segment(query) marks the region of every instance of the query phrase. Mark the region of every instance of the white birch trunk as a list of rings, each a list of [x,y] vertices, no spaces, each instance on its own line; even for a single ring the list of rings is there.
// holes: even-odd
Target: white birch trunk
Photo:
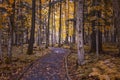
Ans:
[[[78,0],[77,5],[77,18],[76,25],[77,31],[76,29],[77,33],[77,41],[78,55],[78,63],[79,65],[83,65],[84,63],[84,50],[83,37],[83,6],[84,0]]]

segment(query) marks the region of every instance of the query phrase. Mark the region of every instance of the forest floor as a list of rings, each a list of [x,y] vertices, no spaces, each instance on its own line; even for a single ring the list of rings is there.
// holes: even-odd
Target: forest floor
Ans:
[[[41,57],[49,53],[51,51],[49,49],[45,49],[45,48],[40,49],[39,47],[34,47],[34,54],[30,55],[27,55],[26,53],[27,49],[27,45],[22,46],[24,47],[17,46],[13,46],[13,49],[12,54],[13,52],[12,62],[9,64],[5,63],[8,61],[6,61],[6,57],[4,57],[4,61],[3,59],[4,62],[0,62],[0,80],[18,80],[16,79],[20,76],[18,75],[21,75],[26,68],[27,67],[31,64],[35,62],[33,61],[35,61]],[[4,56],[6,56],[7,51],[5,47],[3,48],[4,50],[3,49]]]
[[[30,77],[32,80],[36,80],[40,77],[43,79],[38,79],[41,80],[65,80],[66,78],[66,74],[64,61],[63,59],[67,52],[64,52],[64,49],[59,49],[53,48],[46,49],[37,47],[34,47],[34,54],[32,55],[28,55],[26,54],[27,48],[25,44],[23,47],[14,46],[13,49],[13,55],[12,62],[13,63],[9,64],[4,63],[6,62],[0,63],[0,80],[16,80],[21,77],[22,79],[23,80],[30,80]],[[89,53],[88,51],[90,50],[88,46],[85,46],[85,64],[82,66],[80,66],[76,65],[77,57],[77,50],[76,46],[72,45],[71,48],[69,46],[63,45],[63,47],[61,48],[65,48],[71,50],[70,53],[70,55],[68,57],[68,73],[71,79],[72,80],[120,80],[120,58],[118,55],[118,50],[116,45],[106,44],[108,45],[104,45],[103,48],[104,53],[99,54],[99,58],[97,58],[95,53]],[[29,65],[30,67],[26,72],[26,70],[28,67]],[[4,50],[5,54],[7,50]],[[22,75],[24,71],[25,71],[24,75]],[[52,49],[52,53],[51,55],[51,51]],[[35,78],[37,76],[39,76],[39,77]],[[61,54],[62,52],[62,56]],[[57,54],[58,53],[60,54]],[[20,76],[21,75],[23,76]],[[50,79],[47,79],[48,78]]]
[[[104,48],[103,46],[104,53],[99,54],[99,58],[97,58],[95,53],[88,53],[89,49],[89,47],[85,46],[86,51],[85,58],[85,64],[82,66],[80,66],[76,65],[77,57],[77,52],[75,51],[77,51],[75,47],[71,52],[71,54],[72,55],[68,56],[68,64],[69,74],[72,80],[120,80],[120,57],[118,55],[118,50],[116,46],[114,45],[104,45]]]

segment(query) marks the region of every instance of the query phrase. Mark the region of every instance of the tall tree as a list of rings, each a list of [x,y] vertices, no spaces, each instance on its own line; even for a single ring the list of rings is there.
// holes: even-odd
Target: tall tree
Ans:
[[[0,58],[2,61],[2,43],[1,40],[2,42],[1,38],[2,34],[2,30],[0,28]]]
[[[61,44],[61,33],[62,23],[61,18],[62,20],[62,0],[60,3],[60,13],[59,17],[60,15],[59,24],[59,45],[58,45],[60,48]]]
[[[77,17],[76,23],[76,27],[77,31],[76,29],[77,33],[77,41],[78,55],[78,63],[79,65],[83,65],[84,63],[84,50],[83,37],[83,14],[84,4],[83,6],[84,0],[78,0],[77,3],[77,9],[76,14],[77,12],[76,19]]]
[[[92,7],[94,7],[91,12],[91,16],[96,18],[91,21],[92,23],[92,28],[91,41],[91,51],[89,52],[95,52],[100,53],[102,50],[102,34],[100,30],[100,26],[101,28],[99,20],[101,17],[101,12],[98,8],[97,10],[97,7],[100,6],[101,0],[96,1],[98,0],[92,0]],[[94,10],[94,8],[95,8],[95,9]]]
[[[55,20],[56,13],[55,15],[56,11],[55,8],[56,10],[56,6],[54,6],[54,10],[53,15],[54,16],[53,21],[54,27],[53,25],[54,31],[54,42],[56,45],[57,40],[56,42],[56,18]]]
[[[15,21],[14,22],[15,14],[15,0],[11,1],[7,1],[7,4],[12,6],[12,11],[10,12],[12,12],[10,16],[8,17],[9,29],[9,33],[8,37],[9,35],[8,44],[8,50],[7,59],[7,63],[10,63],[12,58],[12,49],[13,39],[13,35],[15,24],[14,25]]]
[[[6,62],[9,63],[11,62],[12,54],[12,24],[10,18],[11,17],[8,17],[9,27],[9,33],[8,46],[8,52],[7,56],[8,54]]]
[[[32,20],[31,24],[32,22],[31,26],[31,30],[29,42],[27,53],[28,54],[33,54],[33,48],[34,40],[35,28],[35,12],[36,4],[35,6],[36,0],[32,0]]]
[[[12,10],[13,14],[10,15],[10,19],[11,29],[11,42],[12,40],[11,44],[13,44],[13,34],[15,26],[15,20],[14,22],[15,14],[15,4],[16,0],[13,0],[13,2],[8,1],[10,2],[7,3],[12,4]]]
[[[119,34],[120,30],[120,1],[118,0],[114,0],[113,2],[113,6],[114,18],[114,26],[116,27],[117,33],[118,43],[119,53],[120,55],[120,32]]]
[[[95,52],[96,50],[96,34],[95,27],[95,23],[96,22],[92,21],[92,28],[91,41],[91,48],[90,52]]]
[[[39,47],[42,43],[42,28],[41,24],[42,12],[41,14],[42,10],[42,5],[41,0],[39,0],[38,11],[39,19],[40,17],[40,23],[39,21],[40,25],[39,23],[38,34],[38,43],[37,43]]]
[[[2,22],[2,15],[1,17],[2,14],[0,10],[0,58],[2,61],[2,32],[1,28]]]
[[[51,0],[49,0],[49,4],[48,17],[48,23],[46,27],[46,48],[48,48],[49,44],[49,36],[50,30],[49,32],[50,25],[50,21],[51,9]]]
[[[73,43],[77,42],[76,41],[76,13],[75,15],[76,11],[76,1],[74,1],[74,17],[73,30]]]
[[[53,42],[54,38],[54,27],[55,29],[54,24],[54,6],[52,6],[52,19],[51,24],[52,22],[52,28],[51,26],[52,30],[51,34],[52,32],[51,36],[51,40],[52,46],[53,48],[54,40]]]
[[[66,17],[66,23],[65,21],[66,25],[66,34],[65,43],[68,44],[69,42],[69,22],[67,21],[69,18],[69,0],[66,0],[65,3],[66,3],[65,7],[66,11],[65,9],[65,17],[66,15],[65,19]]]

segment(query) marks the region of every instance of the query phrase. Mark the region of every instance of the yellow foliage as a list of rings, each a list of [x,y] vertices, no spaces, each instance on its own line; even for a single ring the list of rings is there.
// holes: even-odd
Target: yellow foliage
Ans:
[[[41,0],[43,4],[44,3],[48,1],[47,0]]]
[[[99,79],[102,80],[111,80],[109,76],[107,75],[99,75]]]
[[[0,26],[0,30],[2,27],[3,26]]]
[[[67,49],[71,48],[69,47],[71,46],[64,45],[63,47]]]
[[[96,64],[94,65],[98,68],[92,68],[93,73],[92,71],[89,75],[90,76],[95,76],[99,78],[101,80],[115,80],[115,78],[119,78],[120,80],[120,72],[117,71],[117,66],[116,68],[115,64],[111,63],[111,60],[110,59],[106,59],[108,60],[100,61]]]
[[[93,72],[88,75],[90,76],[100,76],[100,73],[96,72]]]
[[[2,16],[7,17],[9,15],[6,13]]]
[[[103,34],[105,32],[104,27],[103,25],[101,28],[100,26],[100,30]]]
[[[32,0],[23,0],[26,2],[30,4],[32,4]]]
[[[11,8],[7,8],[8,14],[9,15],[13,14],[12,10],[14,9]]]
[[[69,36],[72,36],[73,34],[73,27],[70,27],[69,29],[70,33],[69,31]]]
[[[93,72],[97,72],[100,73],[100,70],[96,68],[92,68]]]
[[[106,30],[110,30],[112,28],[109,26],[105,26]]]
[[[10,4],[13,4],[14,2],[14,0],[9,0]]]
[[[92,70],[93,72],[88,75],[91,76],[99,76],[101,72],[100,71],[100,70],[96,68],[92,68]]]

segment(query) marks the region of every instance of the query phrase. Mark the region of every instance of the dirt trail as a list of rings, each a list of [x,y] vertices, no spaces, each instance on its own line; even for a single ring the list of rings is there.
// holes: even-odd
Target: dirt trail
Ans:
[[[64,64],[65,66],[64,59],[64,58],[67,54],[68,56],[68,50],[61,48],[51,48],[51,53],[43,57],[35,63],[34,62],[33,66],[30,67],[20,80],[67,80],[66,72],[65,68]]]

